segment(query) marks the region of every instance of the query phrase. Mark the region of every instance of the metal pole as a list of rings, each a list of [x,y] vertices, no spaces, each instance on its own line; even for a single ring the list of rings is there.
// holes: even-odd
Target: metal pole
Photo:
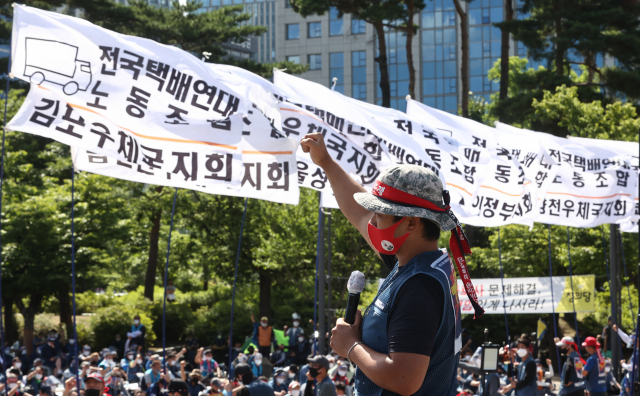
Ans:
[[[327,306],[326,308],[330,323],[329,324],[329,328],[332,328],[334,324],[333,318],[334,318],[332,307],[332,262],[331,258],[332,252],[332,233],[331,229],[332,217],[331,209],[330,208],[327,214],[326,212],[327,220],[327,256],[326,260],[327,278]],[[329,332],[329,344],[331,337],[331,332]]]
[[[243,211],[238,245],[237,250],[235,265],[234,279],[232,293],[231,316],[230,320],[229,341],[229,364],[227,368],[228,375],[231,376],[232,359],[233,337],[233,328],[234,314],[235,302],[236,290],[238,274],[239,258],[241,250],[241,245],[243,232],[245,221],[246,214],[247,210],[248,198],[245,198],[244,207]]]
[[[618,247],[616,234],[617,232],[615,224],[610,224],[610,269],[610,289],[612,305],[611,308],[612,323],[620,327],[621,323],[619,316],[619,300],[620,288],[619,279],[620,265],[618,251]],[[619,348],[620,339],[616,336],[611,337],[613,371],[616,378],[620,378],[620,346]]]
[[[326,332],[325,309],[325,289],[326,285],[325,266],[325,234],[324,230],[325,220],[322,206],[320,209],[319,226],[319,231],[318,268],[317,283],[318,281],[318,328],[316,329],[318,332],[318,354],[325,355],[325,336]]]

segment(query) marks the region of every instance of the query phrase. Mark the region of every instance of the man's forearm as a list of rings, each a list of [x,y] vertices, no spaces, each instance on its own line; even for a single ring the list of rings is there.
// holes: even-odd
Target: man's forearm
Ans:
[[[391,354],[398,359],[394,361],[391,355],[384,354],[377,352],[362,343],[353,348],[349,357],[367,377],[377,385],[387,390],[404,395],[409,395],[418,391],[426,374],[431,357],[408,353],[397,353]],[[404,361],[400,364],[401,356]]]

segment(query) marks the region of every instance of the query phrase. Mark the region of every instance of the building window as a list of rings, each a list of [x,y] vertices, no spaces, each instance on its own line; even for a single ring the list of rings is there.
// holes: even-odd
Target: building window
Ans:
[[[356,99],[362,100],[366,100],[367,93],[366,84],[366,51],[352,51],[352,97]]]
[[[331,7],[329,12],[330,26],[330,36],[343,35],[343,17],[339,15],[339,11],[335,7]]]
[[[357,19],[352,19],[351,22],[351,33],[354,34],[365,34],[366,27],[365,22],[365,21]]]
[[[316,38],[321,37],[322,34],[321,29],[321,22],[311,22],[309,23],[308,24],[308,37],[311,38]]]
[[[299,39],[300,32],[299,29],[299,24],[287,24],[286,27],[286,39],[289,40],[295,39]]]
[[[309,70],[321,70],[322,66],[321,54],[310,54],[312,55],[308,55],[308,60]]]
[[[296,64],[300,64],[300,57],[299,55],[295,55],[293,56],[287,56],[286,59],[287,61],[292,62]]]
[[[285,0],[285,8],[291,8],[291,5],[289,0]]]
[[[340,53],[330,53],[329,65],[330,69],[330,79],[329,83],[331,87],[333,83],[333,78],[337,78],[337,83],[334,90],[344,94],[344,55],[341,51]]]

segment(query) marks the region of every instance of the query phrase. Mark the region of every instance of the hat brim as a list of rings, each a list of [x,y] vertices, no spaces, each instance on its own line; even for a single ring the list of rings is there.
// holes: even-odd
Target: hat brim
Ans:
[[[559,347],[568,345],[563,342],[557,342],[559,343],[554,344]]]
[[[425,218],[437,224],[442,231],[450,231],[456,227],[456,223],[447,213],[443,212],[439,213],[423,208],[394,203],[394,202],[381,198],[367,192],[353,194],[355,201],[364,208],[370,211],[380,213],[397,216],[405,216]]]

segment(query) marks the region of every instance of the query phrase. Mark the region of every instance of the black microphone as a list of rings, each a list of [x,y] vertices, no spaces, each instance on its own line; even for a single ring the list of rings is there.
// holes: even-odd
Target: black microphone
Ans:
[[[346,310],[344,319],[347,324],[353,325],[355,321],[355,318],[359,303],[360,295],[364,288],[365,284],[365,278],[363,273],[359,271],[353,271],[349,279],[347,287],[349,293],[348,297]]]

